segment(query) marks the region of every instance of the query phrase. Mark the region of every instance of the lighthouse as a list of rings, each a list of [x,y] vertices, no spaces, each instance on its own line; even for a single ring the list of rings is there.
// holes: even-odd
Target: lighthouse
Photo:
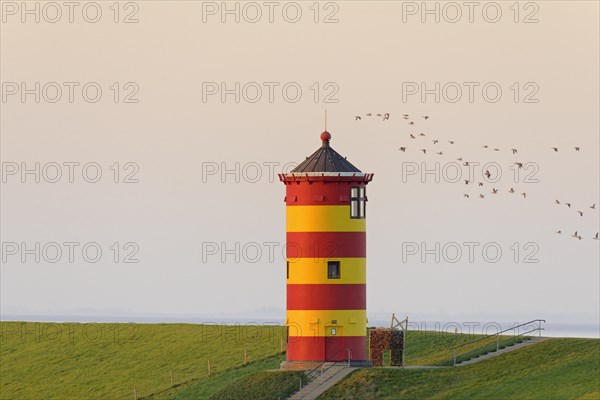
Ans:
[[[309,368],[322,362],[349,360],[354,364],[367,363],[366,324],[366,244],[367,184],[372,180],[373,174],[363,173],[330,146],[331,135],[326,129],[320,136],[322,146],[289,173],[279,175],[280,181],[286,185],[286,283],[287,311],[286,315],[287,343],[286,359],[281,368],[298,369]]]

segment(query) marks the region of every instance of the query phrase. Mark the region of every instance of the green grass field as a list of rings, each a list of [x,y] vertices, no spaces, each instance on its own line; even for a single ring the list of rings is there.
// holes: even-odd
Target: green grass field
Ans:
[[[170,371],[172,371],[175,385],[182,387],[208,377],[208,359],[211,361],[212,373],[210,387],[220,388],[217,384],[219,377],[231,380],[244,375],[245,370],[258,372],[268,368],[277,368],[281,359],[276,357],[280,352],[280,338],[284,331],[283,327],[231,326],[222,328],[218,326],[181,324],[64,324],[28,323],[24,326],[19,323],[0,322],[0,396],[2,400],[22,399],[26,400],[49,399],[132,399],[135,384],[138,400],[162,392],[170,387]],[[241,369],[244,359],[244,348],[247,352],[249,365]],[[238,372],[230,376],[223,373],[237,368]],[[260,365],[258,360],[271,360],[270,364]]]
[[[297,388],[302,374],[297,372],[274,372],[285,357],[280,350],[280,340],[285,331],[283,327],[221,326],[180,324],[58,324],[0,322],[0,400],[75,399],[133,399],[133,388],[135,384],[138,400],[159,400],[234,399],[242,397],[256,399],[282,399]],[[360,370],[326,393],[324,399],[528,399],[561,399],[600,400],[600,341],[595,339],[551,339],[471,365],[446,369],[420,370],[406,370],[379,368]],[[407,349],[405,360],[407,365],[439,365],[451,358],[450,348],[473,340],[479,336],[419,331],[410,331],[407,336]],[[248,364],[243,365],[244,348],[248,355]],[[212,372],[209,377],[207,363],[210,358]],[[174,387],[170,386],[170,370],[173,374]]]
[[[564,400],[600,400],[600,339],[550,339],[512,352],[505,353],[474,364],[458,367],[426,369],[377,368],[358,370],[318,398],[322,400],[345,399],[392,399],[415,400],[434,399],[438,400],[447,399],[458,400],[465,399]],[[435,360],[436,355],[427,358]]]
[[[233,400],[243,398],[246,393],[248,398],[257,399],[282,399],[299,388],[300,378],[306,384],[307,379],[304,373],[296,371],[276,371],[281,363],[285,358],[284,354],[251,363],[244,367],[236,367],[217,373],[188,381],[184,384],[171,388],[148,397],[142,400],[175,400],[206,399]]]

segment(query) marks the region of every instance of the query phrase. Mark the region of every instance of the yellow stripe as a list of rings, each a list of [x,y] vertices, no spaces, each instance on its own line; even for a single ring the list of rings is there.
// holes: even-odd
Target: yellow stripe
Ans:
[[[341,206],[286,206],[287,225],[286,223],[287,232],[366,232],[366,219],[354,219],[350,218],[350,206],[343,205]]]
[[[289,265],[287,284],[366,284],[366,258],[349,258],[327,259],[305,258],[295,258],[293,259],[288,259],[288,267]],[[327,261],[340,261],[340,279],[328,279]]]
[[[343,327],[343,336],[366,336],[366,310],[287,310],[287,316],[286,323],[289,327],[289,336],[306,336],[310,337],[319,336],[325,336],[326,328],[334,325],[339,327]],[[336,319],[336,323],[331,322]]]

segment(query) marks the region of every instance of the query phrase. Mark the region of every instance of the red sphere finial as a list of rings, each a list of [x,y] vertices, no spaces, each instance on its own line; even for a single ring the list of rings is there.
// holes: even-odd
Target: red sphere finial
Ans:
[[[329,142],[331,138],[331,134],[326,130],[321,133],[320,138],[322,141],[323,142]]]

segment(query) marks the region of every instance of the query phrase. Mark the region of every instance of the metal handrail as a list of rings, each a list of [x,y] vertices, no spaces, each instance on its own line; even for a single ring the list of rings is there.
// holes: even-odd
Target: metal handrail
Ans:
[[[541,331],[546,329],[541,327],[541,324],[547,322],[542,319],[537,319],[513,327],[496,333],[491,335],[487,335],[481,338],[475,340],[450,349],[453,353],[453,366],[455,366],[457,358],[465,355],[471,353],[476,352],[494,343],[488,343],[482,346],[464,352],[457,355],[455,350],[468,345],[472,344],[488,338],[497,337],[496,344],[496,351],[498,351],[501,343],[506,341],[513,340],[516,338],[527,335],[534,332],[539,332],[541,337]],[[502,340],[499,340],[500,334],[509,331],[513,331],[518,328],[526,325],[535,326],[531,323],[538,322],[538,326],[526,332],[523,332],[517,335],[512,336]]]
[[[309,371],[306,375],[310,378],[312,374],[321,368],[325,364],[332,361],[338,354],[342,352],[347,352],[348,354],[348,358],[347,363],[348,367],[350,364],[352,351],[348,348],[344,348],[346,349],[341,349],[339,350],[335,353],[328,359],[327,358],[316,367]],[[325,371],[337,364],[340,361],[334,361],[334,363],[326,369],[321,369],[321,375]]]
[[[352,350],[348,348],[339,350],[335,353],[329,358],[319,364],[319,365],[305,374],[310,382],[313,378],[310,376],[325,364],[325,363],[333,361],[332,359],[336,356],[341,352],[348,352],[348,357],[347,364],[349,367],[352,355]],[[321,375],[330,368],[336,365],[340,361],[336,361],[326,369],[321,369]],[[288,399],[297,393],[302,389],[302,380],[299,389],[292,393],[287,397]]]
[[[541,327],[541,322],[545,323],[546,321],[542,319],[536,319],[531,321],[497,332],[493,334],[487,335],[483,337],[461,345],[452,348],[449,350],[455,350],[462,347],[478,342],[491,337],[498,336],[504,332],[513,331],[517,328],[537,322],[540,323],[540,328],[535,328],[538,329],[543,330]]]

